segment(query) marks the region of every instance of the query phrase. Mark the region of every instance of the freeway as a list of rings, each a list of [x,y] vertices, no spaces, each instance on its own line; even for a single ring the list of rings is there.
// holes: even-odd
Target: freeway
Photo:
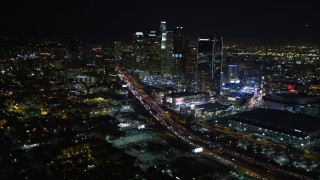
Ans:
[[[116,71],[119,73],[120,77],[127,85],[132,93],[136,97],[155,119],[168,129],[171,132],[184,141],[191,145],[195,147],[204,147],[204,153],[203,154],[227,166],[231,169],[236,170],[244,174],[249,175],[257,179],[278,179],[281,177],[288,179],[296,178],[297,179],[311,179],[307,177],[298,173],[289,171],[282,168],[265,162],[261,162],[229,149],[222,148],[222,147],[196,135],[172,119],[167,116],[163,109],[159,105],[159,104],[146,94],[137,81],[130,76],[125,74],[119,67],[116,67]]]

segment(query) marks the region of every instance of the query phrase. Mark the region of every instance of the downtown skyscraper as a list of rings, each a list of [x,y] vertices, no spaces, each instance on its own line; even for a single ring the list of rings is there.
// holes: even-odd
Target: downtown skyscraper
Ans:
[[[209,37],[205,38],[199,38],[197,45],[197,54],[196,77],[196,86],[197,91],[208,91],[214,94],[220,94],[222,89],[223,81],[223,41],[222,37]]]

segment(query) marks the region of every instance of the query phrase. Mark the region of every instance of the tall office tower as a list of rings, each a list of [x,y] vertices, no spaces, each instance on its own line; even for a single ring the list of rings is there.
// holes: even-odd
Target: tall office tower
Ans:
[[[115,63],[118,64],[121,62],[122,58],[121,59],[122,55],[123,51],[122,52],[122,47],[123,45],[121,41],[115,41],[113,45],[114,47],[114,53],[115,59]]]
[[[220,94],[222,89],[223,79],[223,69],[222,71],[223,63],[223,41],[221,37],[209,38],[199,38],[197,48],[198,50],[197,55],[196,78],[196,85],[198,91],[209,91],[213,93]]]
[[[161,74],[164,76],[172,76],[172,68],[174,64],[173,57],[172,58],[173,50],[173,31],[167,31],[166,34],[166,39],[167,37],[166,43],[166,47],[164,51],[162,52],[161,69]]]
[[[228,68],[228,78],[230,83],[238,83],[240,82],[239,77],[239,70],[238,65],[229,65]]]
[[[117,65],[115,59],[115,48],[114,44],[106,44],[108,45],[103,45],[102,48],[102,52],[104,59],[104,63],[106,66],[107,67],[111,69],[111,68],[113,69],[115,68],[113,67]]]
[[[82,60],[82,46],[81,41],[77,39],[78,40],[74,40],[67,43],[67,48],[66,57],[67,59],[76,60]]]
[[[146,70],[147,68],[147,62],[145,60],[145,45],[143,32],[136,32],[133,37],[133,47],[135,55],[135,68],[137,68],[141,70]]]
[[[161,21],[160,29],[161,37],[161,49],[164,50],[166,49],[167,33],[166,28],[166,21]]]
[[[197,47],[195,46],[190,46],[189,48],[188,55],[186,59],[186,69],[185,73],[186,77],[186,80],[190,82],[195,82],[196,80],[196,73],[197,57]],[[195,88],[192,89],[195,90]]]
[[[173,67],[172,72],[174,77],[183,77],[185,72],[184,73],[186,49],[185,48],[185,37],[183,29],[183,27],[177,27],[174,29],[173,36],[173,55],[172,53],[173,61]]]
[[[177,27],[174,29],[173,36],[173,55],[172,55],[174,59],[182,59],[184,57],[185,47],[184,48],[185,39],[184,34],[183,27]]]
[[[197,49],[197,53],[196,74],[196,85],[197,91],[213,91],[214,87],[213,82],[213,70],[212,72],[213,62],[214,38],[210,37],[208,38],[198,38]]]
[[[184,40],[184,54],[182,60],[182,71],[185,78],[186,74],[187,61],[190,55],[189,41],[186,37]]]
[[[150,73],[150,74],[159,75],[161,70],[161,39],[156,35],[156,31],[151,31],[145,39],[145,59],[147,63],[148,61],[148,69]]]
[[[172,58],[173,50],[173,31],[167,31],[167,32],[166,36],[167,34],[166,49],[166,56]]]
[[[214,43],[213,58],[213,70],[212,77],[214,84],[215,90],[217,93],[217,94],[221,95],[223,83],[224,83],[223,64],[223,38],[221,37],[215,37]]]

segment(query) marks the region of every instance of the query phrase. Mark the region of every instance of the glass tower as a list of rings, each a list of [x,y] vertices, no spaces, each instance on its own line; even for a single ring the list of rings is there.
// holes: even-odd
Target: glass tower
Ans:
[[[161,39],[161,49],[164,50],[166,49],[167,33],[166,28],[166,21],[161,21],[160,27]]]
[[[222,71],[223,63],[223,41],[222,37],[211,37],[209,38],[199,38],[197,45],[197,56],[196,77],[196,81],[197,91],[209,91],[216,94],[220,94],[222,89],[223,79],[223,69]]]

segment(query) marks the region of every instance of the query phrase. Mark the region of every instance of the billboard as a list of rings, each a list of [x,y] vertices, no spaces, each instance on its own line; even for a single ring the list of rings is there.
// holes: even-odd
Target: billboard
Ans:
[[[175,104],[178,105],[182,104],[184,102],[184,98],[178,98],[176,99],[175,100]]]

